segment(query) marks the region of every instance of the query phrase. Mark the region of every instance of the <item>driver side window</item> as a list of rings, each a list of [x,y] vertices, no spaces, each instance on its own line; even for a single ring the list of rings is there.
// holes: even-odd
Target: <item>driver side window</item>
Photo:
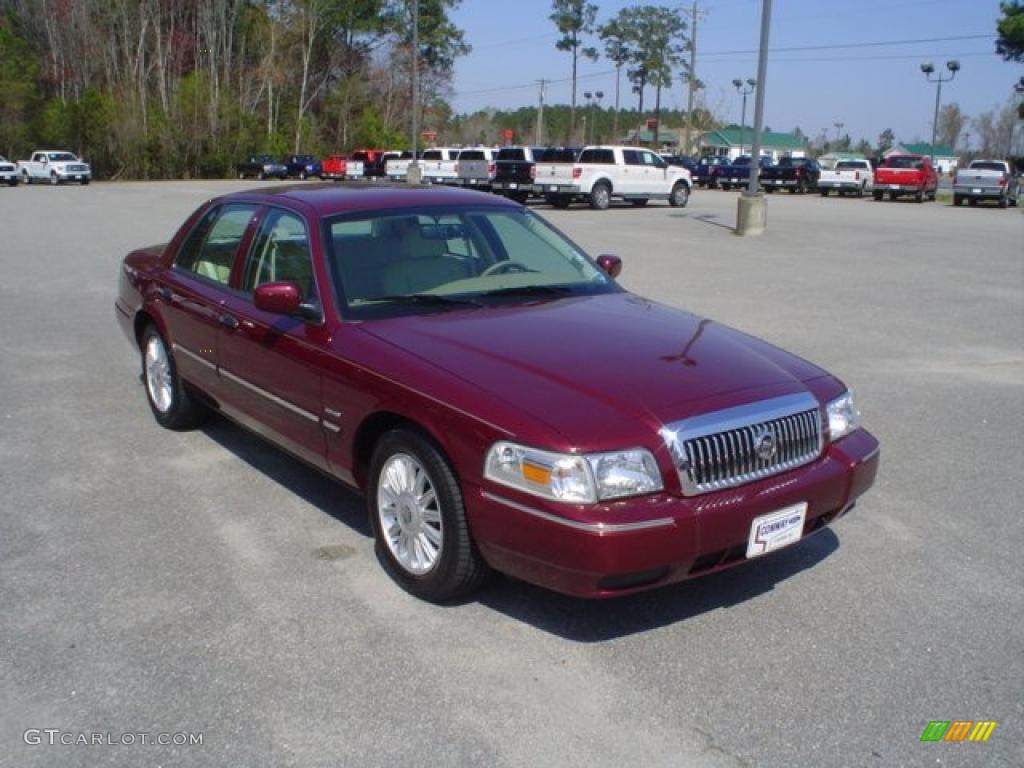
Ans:
[[[241,289],[250,293],[258,286],[272,282],[294,282],[298,284],[305,299],[316,296],[308,234],[301,218],[289,212],[277,209],[270,209],[265,216],[253,241],[246,261]]]

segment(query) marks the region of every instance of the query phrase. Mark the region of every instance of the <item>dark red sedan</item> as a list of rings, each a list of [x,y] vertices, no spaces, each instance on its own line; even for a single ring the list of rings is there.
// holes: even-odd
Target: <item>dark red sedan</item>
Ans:
[[[745,334],[626,292],[613,279],[622,265],[616,257],[591,258],[539,216],[503,198],[448,189],[305,186],[234,194],[205,203],[167,244],[137,250],[124,259],[115,313],[126,335],[140,350],[149,405],[157,421],[172,430],[191,427],[216,410],[365,494],[380,559],[394,579],[413,594],[438,601],[469,593],[494,569],[574,595],[609,596],[702,575],[776,550],[813,533],[847,512],[875,480],[879,449],[876,440],[858,425],[858,412],[845,385],[818,367]]]

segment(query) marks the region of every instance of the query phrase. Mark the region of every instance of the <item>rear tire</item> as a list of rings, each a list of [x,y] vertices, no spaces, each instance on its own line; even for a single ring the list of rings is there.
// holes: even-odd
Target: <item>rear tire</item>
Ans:
[[[918,190],[914,195],[914,199],[916,203],[921,203],[924,201],[925,195],[922,190]]]
[[[611,190],[607,183],[602,182],[598,182],[592,189],[589,200],[590,208],[597,210],[605,210],[610,206],[611,198]]]
[[[872,196],[873,200],[877,202],[882,201],[883,197],[883,193],[880,191],[873,191]]]
[[[448,601],[470,594],[484,584],[491,572],[472,540],[460,487],[450,463],[432,441],[411,429],[396,429],[383,434],[375,447],[371,462],[366,499],[378,559],[391,578],[410,594],[432,602]]]
[[[829,190],[825,189],[827,190],[821,190],[819,194],[820,194],[820,196],[824,198],[829,196]],[[842,192],[840,190],[839,195],[842,195]]]
[[[190,396],[178,375],[173,356],[161,334],[152,324],[144,330],[141,340],[141,348],[143,379],[149,404],[156,421],[165,428],[178,431],[192,428],[202,423],[209,415],[208,409]]]
[[[55,172],[51,172],[49,182],[51,186],[59,186],[60,182],[59,178]]]
[[[954,195],[953,202],[954,206],[959,207],[963,204],[963,200],[962,196],[958,195]]]
[[[998,204],[999,208],[1004,209],[1008,207],[1008,200],[1005,196],[998,199]]]
[[[8,181],[8,185],[12,187],[16,187],[18,184],[18,179],[17,175],[13,175]]]
[[[305,171],[304,170],[299,172],[299,179],[303,181],[307,180],[307,175]]]

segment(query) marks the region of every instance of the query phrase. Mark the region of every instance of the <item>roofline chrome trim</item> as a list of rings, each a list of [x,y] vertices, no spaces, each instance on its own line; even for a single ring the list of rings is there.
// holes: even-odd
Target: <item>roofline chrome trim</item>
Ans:
[[[524,505],[486,491],[481,491],[482,496],[486,498],[543,520],[578,530],[598,534],[629,532],[657,528],[674,526],[676,521],[672,518],[661,518],[631,523],[612,524],[608,523],[585,523],[554,515],[535,508]]]
[[[319,424],[321,420],[318,416],[275,395],[240,377],[223,368],[218,369],[222,375],[230,380],[284,408],[313,422]]]
[[[172,343],[172,349],[176,352],[180,352],[190,359],[212,370],[217,371],[217,365],[198,354],[176,343]]]

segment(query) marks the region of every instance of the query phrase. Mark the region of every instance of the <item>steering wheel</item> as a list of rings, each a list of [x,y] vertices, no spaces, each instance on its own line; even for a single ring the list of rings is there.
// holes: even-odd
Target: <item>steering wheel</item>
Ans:
[[[535,271],[522,262],[513,260],[506,260],[497,262],[484,270],[479,276],[484,277],[496,274],[502,274],[506,272],[530,272]]]

